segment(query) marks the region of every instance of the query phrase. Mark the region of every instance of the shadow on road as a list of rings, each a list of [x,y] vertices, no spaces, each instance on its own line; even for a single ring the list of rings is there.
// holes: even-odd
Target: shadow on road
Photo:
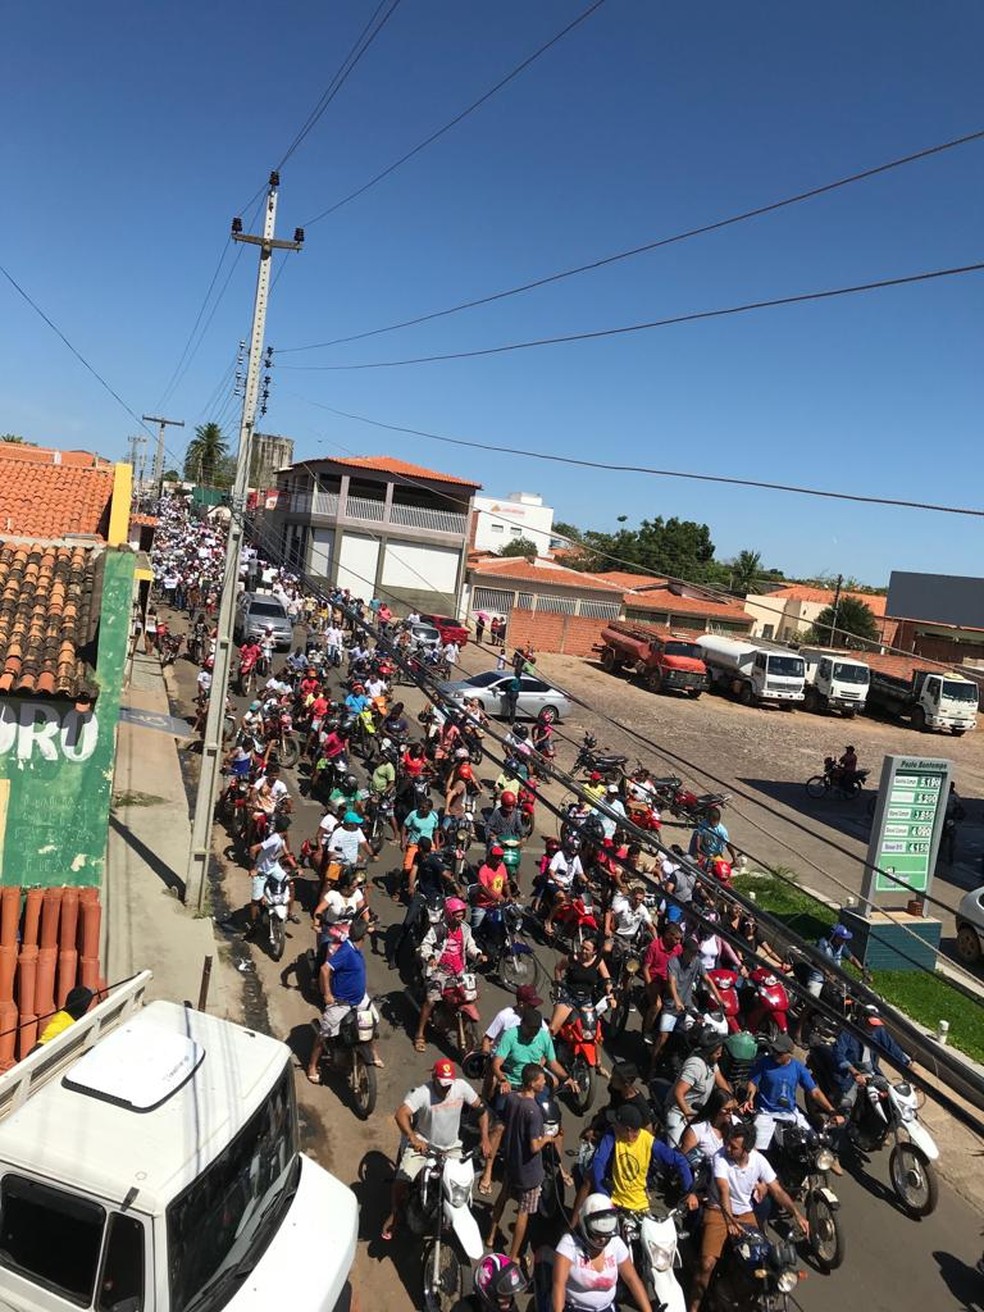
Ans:
[[[959,1301],[965,1312],[980,1312],[984,1307],[984,1278],[979,1270],[950,1253],[934,1250],[932,1255],[939,1267],[941,1277],[953,1297]]]
[[[820,824],[826,825],[849,837],[866,841],[870,828],[870,821],[865,809],[872,795],[868,790],[854,799],[830,796],[814,799],[808,796],[803,782],[761,779],[742,777],[739,782],[752,789]]]

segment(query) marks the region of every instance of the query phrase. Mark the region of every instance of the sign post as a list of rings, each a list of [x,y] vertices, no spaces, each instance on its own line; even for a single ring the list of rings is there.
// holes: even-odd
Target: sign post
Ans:
[[[876,810],[873,820],[861,893],[861,915],[870,915],[873,907],[897,904],[901,894],[908,900],[929,893],[943,829],[949,795],[952,764],[949,760],[887,755],[884,760]]]

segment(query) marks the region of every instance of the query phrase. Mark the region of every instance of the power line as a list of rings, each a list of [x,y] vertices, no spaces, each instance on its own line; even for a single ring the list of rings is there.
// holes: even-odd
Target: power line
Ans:
[[[882,164],[728,217],[665,237],[564,270],[531,280],[507,289],[375,329],[306,346],[285,348],[277,354],[283,354],[325,348],[357,341],[417,325],[505,299],[659,249],[718,231],[795,205],[907,165],[984,138],[983,129],[895,159]],[[346,203],[383,177],[384,173],[310,222],[308,226]],[[389,171],[399,166],[400,160]]]
[[[400,0],[380,0],[379,4],[364,27],[341,65],[276,167],[278,173],[316,125],[332,101],[400,4]],[[388,2],[390,7],[371,33],[372,26]]]
[[[300,371],[355,371],[392,368],[419,364],[478,358],[548,346],[603,339],[688,323],[717,319],[760,310],[826,300],[977,272],[984,270],[984,262],[970,264],[819,291],[754,301],[732,306],[668,317],[663,319],[609,328],[503,344],[492,347],[391,360],[362,362],[348,364],[299,366],[285,365],[280,367]]]
[[[336,415],[388,431],[423,438],[456,446],[583,468],[740,486],[838,500],[984,518],[984,510],[949,506],[897,498],[887,498],[720,475],[594,461],[494,443],[485,443],[442,435],[412,427],[392,424],[338,409],[291,392],[293,396],[309,405]]]
[[[605,0],[595,0],[590,6],[473,102],[447,122],[359,187],[306,222],[305,226],[309,227],[334,213],[345,205],[367,192],[453,128],[485,103],[589,17],[603,4]]]
[[[61,330],[37,303],[14,278],[4,266],[0,265],[0,272],[18,293],[50,328],[83,366],[126,412],[134,420],[149,434],[156,439],[156,434],[95,368],[79,351]]]

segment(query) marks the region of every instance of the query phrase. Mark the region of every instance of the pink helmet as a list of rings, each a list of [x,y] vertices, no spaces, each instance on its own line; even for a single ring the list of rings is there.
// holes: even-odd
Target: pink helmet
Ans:
[[[446,915],[451,916],[461,915],[467,913],[467,905],[463,900],[457,897],[448,897],[444,903],[444,908]]]

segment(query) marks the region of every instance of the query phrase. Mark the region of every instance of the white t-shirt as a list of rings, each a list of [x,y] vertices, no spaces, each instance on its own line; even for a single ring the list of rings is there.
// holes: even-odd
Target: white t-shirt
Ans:
[[[769,1162],[759,1151],[751,1148],[746,1166],[740,1167],[730,1159],[723,1148],[715,1154],[712,1165],[713,1169],[712,1197],[715,1202],[721,1203],[717,1187],[717,1180],[726,1180],[728,1184],[731,1210],[734,1215],[751,1212],[753,1208],[753,1189],[760,1182],[769,1184],[776,1179],[776,1174]]]
[[[337,855],[344,864],[354,864],[358,858],[360,845],[366,841],[361,828],[350,831],[339,825],[332,834],[328,844],[328,852],[332,855]]]
[[[576,877],[580,876],[584,872],[579,856],[575,855],[569,860],[562,850],[556,853],[551,860],[548,867],[548,877],[553,884],[564,891],[570,890]]]
[[[416,1132],[433,1147],[446,1150],[457,1146],[459,1142],[460,1119],[464,1106],[477,1107],[482,1102],[470,1084],[462,1079],[455,1079],[444,1098],[438,1099],[433,1083],[429,1082],[408,1092],[403,1101],[412,1113],[411,1122]]]
[[[357,890],[352,894],[346,897],[336,889],[332,889],[327,896],[327,904],[322,914],[322,927],[329,925],[336,927],[336,936],[347,936],[351,923],[365,905],[365,898],[361,890]]]
[[[275,832],[262,841],[256,862],[256,870],[258,874],[267,875],[279,864],[279,859],[285,849],[283,836]]]
[[[500,1037],[505,1031],[518,1027],[520,1020],[519,1012],[513,1007],[509,1006],[499,1011],[490,1023],[485,1032],[485,1037],[491,1040],[494,1049]],[[548,1029],[547,1021],[543,1019],[542,1028]]]
[[[318,833],[319,841],[322,846],[326,844],[332,833],[337,829],[339,822],[336,816],[329,811],[325,813],[319,822],[318,829]]]
[[[652,927],[652,918],[648,908],[643,904],[635,906],[630,898],[624,894],[618,894],[613,899],[611,906],[613,927],[616,934],[628,940],[634,936],[642,924]]]
[[[571,1260],[566,1289],[566,1306],[589,1312],[602,1312],[614,1304],[618,1277],[618,1267],[630,1257],[629,1251],[623,1240],[617,1235],[609,1240],[603,1252],[604,1262],[600,1271],[592,1265],[592,1256],[573,1234],[568,1233],[558,1242],[556,1253]]]
[[[288,789],[283,780],[277,779],[270,785],[269,792],[262,797],[260,791],[266,783],[266,776],[261,776],[253,786],[253,802],[267,813],[272,815],[276,808],[277,803],[288,793]]]

